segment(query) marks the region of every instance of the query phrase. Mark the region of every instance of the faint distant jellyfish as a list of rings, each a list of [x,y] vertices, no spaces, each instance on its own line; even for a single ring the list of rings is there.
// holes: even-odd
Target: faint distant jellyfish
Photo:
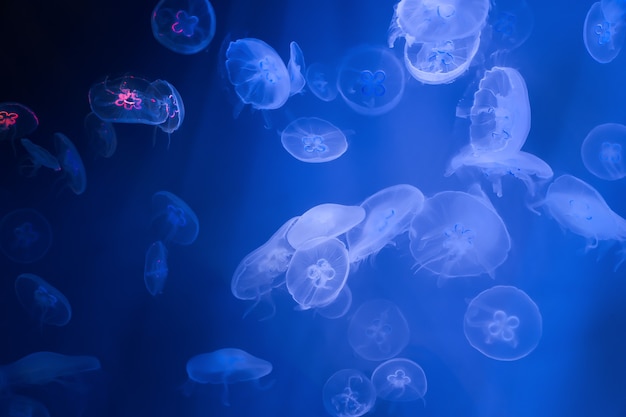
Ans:
[[[27,107],[21,104],[12,102],[4,102],[0,104],[0,141],[7,140],[14,140],[19,139],[33,132],[39,126],[39,120],[33,111]]]
[[[620,179],[626,176],[626,163],[623,152],[626,148],[626,126],[614,123],[608,123],[599,125],[593,128],[586,137],[581,147],[581,154],[583,162],[588,171],[599,178],[607,180],[615,180]]]
[[[533,30],[534,22],[533,14],[525,0],[498,0],[494,7],[490,11],[487,21],[490,29],[486,41],[489,42],[489,49],[497,53],[499,51],[512,51],[524,43],[528,38]]]
[[[43,257],[48,251],[52,242],[52,230],[48,221],[38,212],[32,209],[19,209],[5,215],[0,222],[0,248],[5,255],[12,261],[20,263],[32,263],[37,261]]]
[[[323,101],[329,102],[334,100],[338,94],[335,71],[323,64],[319,63],[313,63],[306,68],[306,83],[311,92],[318,98]]]
[[[28,159],[31,162],[20,165],[20,171],[22,174],[25,170],[29,170],[31,172],[26,173],[26,176],[31,177],[35,176],[40,168],[43,166],[56,171],[60,171],[61,167],[57,158],[53,156],[50,152],[41,146],[35,144],[27,138],[21,138],[20,142],[29,154]]]
[[[95,113],[91,112],[84,118],[84,124],[86,135],[91,146],[97,153],[99,155],[105,158],[109,158],[114,154],[117,147],[117,138],[115,130],[112,123],[101,120]]]
[[[467,71],[478,50],[480,43],[481,33],[479,32],[470,36],[456,40],[449,40],[434,42],[418,43],[410,44],[405,42],[404,55],[405,65],[410,74],[416,79],[422,83],[435,85],[440,84],[451,83]]]
[[[423,400],[427,390],[427,380],[424,371],[417,363],[405,358],[394,358],[380,364],[372,373],[371,379],[376,391],[378,397],[385,400],[399,402],[405,402],[419,400]]]
[[[600,63],[609,63],[615,59],[623,47],[626,32],[624,16],[606,16],[600,1],[592,4],[586,16],[583,29],[583,38],[587,51],[591,57]]]
[[[294,40],[290,44],[290,58],[288,62],[287,67],[290,79],[290,96],[301,92],[306,84],[306,80],[304,75],[305,69],[305,64],[303,52],[299,46]]]
[[[326,120],[314,117],[303,117],[295,120],[289,124],[281,134],[281,141],[283,146],[292,156],[300,161],[314,163],[328,162],[338,158],[347,150],[348,146],[347,140],[345,134],[338,128]]]
[[[157,231],[159,239],[165,244],[172,243],[180,245],[190,245],[195,241],[199,232],[199,221],[194,211],[181,199],[175,195],[167,191],[159,191],[154,194],[152,198],[152,223]]]
[[[342,369],[331,376],[326,382],[322,390],[322,396],[325,409],[332,417],[358,417],[364,415],[372,409],[376,400],[376,392],[372,383],[368,377],[359,370],[351,369]]]
[[[168,276],[167,250],[162,241],[156,241],[150,245],[146,253],[144,271],[144,282],[149,293],[154,296],[158,294],[162,293],[164,286]]]
[[[157,126],[166,133],[172,133],[178,129],[184,120],[185,112],[184,104],[178,90],[170,83],[164,80],[156,80],[150,84],[152,93],[159,97],[167,113],[167,117],[164,122]]]
[[[224,388],[222,399],[222,404],[229,407],[229,392],[228,385],[239,382],[250,381],[256,381],[272,372],[272,364],[265,360],[256,357],[240,349],[234,348],[225,348],[211,352],[197,355],[189,359],[186,365],[187,374],[191,382],[203,384],[223,384]]]
[[[51,417],[46,407],[40,402],[34,399],[19,395],[11,394],[8,396],[4,396],[0,401],[0,415],[4,417]]]
[[[469,302],[464,319],[464,329],[465,335],[470,345],[489,358],[502,361],[512,361],[520,359],[531,353],[537,346],[542,334],[542,317],[536,304],[524,291],[512,286],[495,286],[482,292]]]
[[[329,304],[316,308],[316,313],[327,319],[335,319],[343,317],[347,314],[352,304],[352,293],[348,286],[349,285],[344,285],[342,289],[339,293],[337,297]]]
[[[216,18],[214,10],[209,0],[161,0],[153,10],[151,21],[152,32],[156,40],[168,49],[181,54],[194,54],[207,48],[215,35],[216,25]]]
[[[355,353],[366,360],[375,361],[383,361],[397,356],[409,343],[410,332],[407,321],[397,305],[390,301],[382,299],[366,301],[355,311],[348,328],[348,340]]]
[[[286,285],[289,292],[302,310],[328,305],[336,299],[346,282],[349,272],[349,262],[348,253],[343,243],[336,238],[320,237],[306,241],[297,248],[289,264],[286,274]]]
[[[421,211],[424,201],[424,197],[421,191],[415,187],[407,184],[399,184],[381,190],[366,199],[360,206],[365,209],[366,215],[364,221],[347,231],[346,235],[351,263],[359,262],[379,252],[385,246],[391,244],[397,236],[407,231],[414,215]]]
[[[18,300],[24,308],[31,316],[39,321],[41,325],[47,324],[57,326],[64,326],[70,321],[72,314],[71,307],[68,300],[60,291],[38,276],[30,273],[26,273],[18,276],[15,282],[15,290]]]
[[[236,92],[243,104],[248,104],[257,109],[277,109],[283,106],[291,94],[291,78],[286,66],[275,50],[262,40],[251,38],[244,38],[230,43],[226,52],[226,67],[229,80],[234,87]]]
[[[64,177],[68,187],[77,195],[82,194],[86,188],[86,171],[80,155],[72,142],[63,133],[55,133],[53,136],[58,160],[64,173]]]
[[[0,366],[0,373],[5,376],[7,385],[11,387],[18,387],[30,385],[41,385],[53,382],[61,382],[64,378],[71,377],[77,374],[90,371],[99,370],[101,367],[100,361],[95,357],[91,356],[74,356],[45,351],[40,351],[25,356],[12,363],[6,365]]]
[[[504,223],[488,200],[468,193],[455,191],[445,191],[436,194],[426,200],[422,211],[415,216],[411,224],[409,235],[411,253],[416,261],[417,270],[425,269],[439,276],[439,279],[466,276],[477,276],[483,274],[493,276],[494,270],[507,259],[511,244],[509,235]]]
[[[404,71],[400,62],[391,52],[383,48],[368,46],[361,46],[350,51],[339,66],[337,81],[337,89],[348,106],[358,113],[373,116],[384,114],[393,109],[400,101],[404,92],[405,80]]]

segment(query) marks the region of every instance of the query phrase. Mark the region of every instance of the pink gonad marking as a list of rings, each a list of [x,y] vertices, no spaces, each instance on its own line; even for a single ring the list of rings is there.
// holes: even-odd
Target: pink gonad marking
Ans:
[[[139,110],[143,107],[141,107],[142,98],[138,97],[136,92],[134,91],[131,92],[130,89],[126,89],[122,88],[120,93],[118,95],[119,98],[115,101],[115,105],[119,107],[124,107],[125,110],[132,110],[134,109]]]
[[[3,110],[1,111],[0,112],[0,130],[6,130],[10,128],[11,126],[15,125],[17,120],[19,116],[17,113],[9,112]]]

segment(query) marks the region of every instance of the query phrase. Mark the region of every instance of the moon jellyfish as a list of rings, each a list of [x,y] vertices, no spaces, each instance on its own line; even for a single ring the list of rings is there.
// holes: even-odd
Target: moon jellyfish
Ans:
[[[287,233],[287,239],[290,245],[297,249],[309,240],[320,237],[336,237],[348,231],[360,223],[365,217],[365,209],[359,206],[349,206],[331,203],[326,203],[315,206],[304,213],[299,218]]]
[[[327,319],[335,319],[343,317],[347,314],[352,304],[352,293],[347,284],[343,286],[343,287],[335,299],[329,304],[316,308],[316,313]]]
[[[291,94],[291,78],[286,66],[275,50],[262,40],[251,38],[244,38],[230,43],[226,52],[226,67],[229,80],[234,87],[236,92],[243,104],[248,104],[257,109],[277,109],[283,106]]]
[[[494,270],[506,260],[511,246],[511,242],[506,226],[489,201],[485,198],[459,191],[443,191],[425,200],[423,210],[414,217],[409,232],[411,253],[416,261],[419,271],[423,268],[443,278],[467,276],[477,276],[485,273],[492,277]]]
[[[153,92],[158,97],[166,110],[167,116],[163,123],[158,124],[158,127],[166,133],[171,133],[178,129],[184,120],[185,112],[184,106],[181,95],[172,84],[164,80],[156,80],[150,84]]]
[[[252,300],[256,302],[245,312],[244,317],[263,300],[269,301],[272,309],[270,316],[274,314],[274,304],[271,300],[270,294],[273,289],[284,284],[284,275],[287,270],[295,250],[287,241],[286,234],[298,219],[298,217],[294,217],[283,224],[266,243],[249,254],[238,264],[231,281],[231,291],[236,298],[243,300]]]
[[[583,29],[583,38],[587,51],[592,58],[600,63],[608,63],[614,60],[622,49],[626,32],[624,25],[626,22],[623,14],[613,14],[616,10],[610,7],[606,7],[606,13],[601,2],[595,2],[591,6],[586,16]],[[609,3],[617,3],[615,2],[606,2]]]
[[[513,361],[523,358],[532,352],[538,344],[542,334],[542,317],[536,304],[524,291],[512,286],[495,286],[480,293],[469,302],[464,318],[464,333],[471,346],[489,358],[501,361]]]
[[[222,402],[225,406],[229,406],[229,400],[228,385],[239,382],[250,381],[256,381],[264,376],[268,375],[272,370],[272,364],[265,360],[256,357],[240,349],[234,348],[225,348],[211,352],[197,355],[189,359],[186,365],[187,373],[190,381],[202,384],[223,384],[224,388]]]
[[[467,71],[480,46],[481,33],[477,33],[461,39],[409,44],[405,42],[404,55],[405,65],[410,74],[421,83],[433,85],[451,83]]]
[[[39,126],[39,121],[35,113],[30,109],[22,104],[11,102],[0,103],[0,141],[7,140],[13,140],[21,138],[33,132]]]
[[[27,355],[16,361],[10,364],[0,366],[0,374],[4,375],[7,385],[11,387],[16,387],[30,385],[41,385],[53,382],[62,382],[63,378],[73,376],[80,373],[101,369],[100,361],[96,357],[90,356],[74,356],[45,351],[41,351]]]
[[[362,46],[351,50],[342,61],[339,67],[337,79],[337,89],[348,106],[356,112],[364,115],[377,116],[388,112],[398,105],[403,95],[405,84],[405,75],[400,61],[389,51],[383,48],[370,46]]]
[[[295,120],[289,124],[281,134],[281,141],[284,148],[295,158],[303,162],[316,163],[326,162],[334,160],[340,157],[347,150],[348,146],[347,140],[345,134],[338,128],[326,120],[314,117],[303,117]]]
[[[490,11],[487,21],[488,25],[486,40],[489,44],[489,49],[496,53],[500,51],[508,52],[513,50],[522,45],[528,38],[532,32],[534,24],[534,19],[533,14],[525,0],[498,0],[495,5]]]
[[[0,400],[0,415],[4,417],[51,417],[46,407],[40,402],[34,399],[19,395],[11,394],[8,396],[4,396]]]
[[[194,54],[207,48],[215,35],[216,21],[214,9],[208,0],[161,0],[153,10],[151,21],[152,32],[156,40],[168,49],[181,54]]]
[[[165,122],[169,116],[169,109],[149,81],[139,77],[131,76],[124,76],[110,81],[107,77],[104,81],[94,84],[90,89],[88,95],[90,106],[93,113],[102,120],[114,123],[135,123],[151,125],[159,125]]]
[[[24,308],[31,316],[39,321],[41,325],[45,324],[57,326],[64,326],[70,321],[72,314],[71,307],[68,300],[60,291],[38,276],[30,273],[26,273],[18,276],[15,282],[15,290],[18,300]]]
[[[626,176],[626,163],[624,159],[623,150],[626,150],[626,126],[614,123],[608,123],[599,125],[593,128],[586,137],[581,147],[581,154],[583,162],[588,171],[600,178],[606,180],[615,180],[620,179]]]
[[[29,170],[26,176],[31,177],[35,176],[40,168],[43,166],[56,171],[61,171],[61,166],[57,158],[51,154],[48,150],[39,145],[35,144],[27,138],[21,138],[20,141],[23,146],[27,151],[29,155],[30,164],[24,164],[20,166],[20,171]]]
[[[402,0],[394,6],[394,13],[390,27],[388,42],[391,48],[398,37],[404,37],[409,44],[416,42],[436,42],[463,38],[479,32],[485,23],[490,6],[490,0]]]
[[[95,113],[91,112],[85,117],[84,123],[85,131],[90,144],[97,154],[105,158],[109,158],[114,154],[117,147],[117,138],[115,130],[112,123],[101,120]]]
[[[290,58],[288,62],[287,67],[290,79],[290,95],[296,94],[302,91],[306,83],[305,77],[303,73],[305,70],[305,64],[303,52],[299,46],[294,40],[290,44]]]
[[[18,263],[32,263],[37,261],[43,257],[48,251],[52,243],[52,230],[50,224],[39,212],[32,209],[18,209],[5,215],[0,222],[0,248],[7,258]]]
[[[427,380],[424,371],[417,363],[405,358],[394,358],[380,364],[372,373],[371,379],[376,391],[378,397],[385,400],[399,402],[405,402],[419,400],[423,400],[427,390]]]
[[[317,62],[308,66],[306,70],[306,83],[313,94],[322,101],[328,102],[332,101],[337,97],[338,93],[336,81],[336,71],[325,65]]]
[[[158,294],[162,293],[164,286],[168,276],[167,250],[162,241],[156,241],[150,245],[146,253],[144,271],[144,279],[145,285],[149,293],[154,296]]]
[[[159,191],[152,195],[152,223],[160,239],[166,244],[172,243],[180,245],[190,245],[195,241],[199,232],[199,221],[194,211],[181,199],[175,195],[167,191]]]
[[[409,326],[402,312],[393,302],[382,299],[365,301],[355,312],[349,324],[348,331],[348,340],[355,353],[366,360],[375,361],[384,361],[396,356],[408,345],[410,334]]]
[[[286,272],[286,285],[289,292],[303,310],[324,306],[328,305],[336,299],[346,282],[349,272],[349,256],[344,244],[336,238],[321,237],[308,240],[297,248]]]
[[[393,244],[393,239],[404,232],[408,231],[411,220],[423,207],[424,197],[421,191],[412,185],[400,184],[383,189],[369,197],[360,205],[365,211],[366,215],[365,220],[349,230],[346,235],[351,263],[359,262],[377,253],[388,244]]]
[[[364,415],[372,409],[376,400],[376,391],[370,379],[359,370],[351,369],[342,369],[331,376],[324,385],[322,392],[322,396],[325,409],[332,417],[358,417]]]
[[[82,194],[86,188],[86,172],[80,155],[72,142],[63,133],[56,133],[53,135],[57,157],[60,163],[68,187],[77,195]]]

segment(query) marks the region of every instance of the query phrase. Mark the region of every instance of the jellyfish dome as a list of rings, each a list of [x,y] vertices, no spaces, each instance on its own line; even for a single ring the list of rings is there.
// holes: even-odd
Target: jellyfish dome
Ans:
[[[154,296],[158,294],[162,293],[169,272],[167,260],[168,251],[162,241],[156,241],[151,244],[146,252],[144,268],[144,283],[149,293]]]
[[[152,13],[151,25],[153,34],[156,40],[168,49],[181,54],[194,54],[207,48],[215,35],[216,21],[214,9],[208,0],[161,0],[155,7]]]
[[[40,324],[45,324],[57,326],[64,326],[70,321],[72,314],[72,310],[69,301],[60,291],[38,276],[30,273],[25,273],[18,276],[15,282],[15,290],[18,300],[27,312],[34,318],[39,320]]]
[[[67,185],[76,195],[82,194],[86,188],[86,171],[81,156],[71,140],[61,133],[54,133],[54,141],[58,160],[64,174]]]
[[[53,236],[51,227],[48,221],[37,211],[33,209],[18,209],[5,215],[0,222],[0,249],[10,260],[20,263],[32,263],[41,259],[48,251],[52,243]]]
[[[324,64],[316,62],[308,66],[305,72],[306,82],[310,91],[319,99],[326,102],[331,102],[337,97],[338,93],[336,82],[336,71],[328,66]]]
[[[512,361],[520,359],[531,353],[537,346],[542,334],[542,317],[536,304],[524,291],[512,286],[495,286],[482,292],[469,302],[464,318],[464,333],[471,346],[489,358],[502,361]]]
[[[623,6],[614,7],[620,2],[614,1],[609,1],[605,2],[596,2],[592,4],[586,16],[583,28],[583,38],[586,49],[590,56],[596,61],[603,64],[611,62],[619,55],[624,43],[626,32],[624,23],[626,22],[624,15],[620,10]]]
[[[371,378],[373,385],[375,386],[378,397],[385,400],[399,402],[406,402],[418,400],[423,400],[427,390],[427,381],[426,376],[422,368],[417,363],[405,358],[394,358],[380,364],[373,372]]]
[[[325,409],[332,417],[359,417],[369,412],[374,406],[376,399],[376,392],[371,380],[359,370],[351,369],[343,369],[333,374],[326,382],[322,390],[322,396]]]
[[[97,370],[101,368],[100,360],[93,356],[79,356],[67,355],[46,351],[39,351],[27,355],[10,364],[0,366],[0,374],[4,374],[8,385],[12,387],[18,387],[30,385],[41,385],[53,382],[60,381],[64,378],[73,376],[80,373]]]
[[[38,116],[29,108],[19,103],[9,102],[4,102],[0,104],[0,141],[7,140],[14,140],[19,139],[35,131],[39,124]]]
[[[581,147],[581,156],[584,164],[588,171],[597,177],[606,180],[615,180],[620,179],[626,176],[626,162],[624,152],[626,149],[626,126],[615,123],[608,123],[599,125],[593,128],[586,137]]]
[[[290,44],[290,58],[287,65],[287,68],[290,79],[290,95],[298,94],[302,91],[306,84],[304,55],[299,45],[294,40]]]
[[[199,232],[199,221],[194,211],[181,199],[177,196],[167,191],[159,191],[154,194],[152,198],[152,223],[160,238],[165,244],[174,243],[180,245],[190,245],[195,241]]]
[[[164,80],[156,80],[150,84],[153,94],[159,97],[162,105],[166,109],[167,117],[163,123],[158,124],[158,127],[166,133],[171,133],[178,129],[184,120],[185,112],[184,104],[181,96],[177,89],[170,83]]]
[[[314,117],[303,117],[295,120],[289,124],[281,134],[281,141],[284,148],[295,158],[303,162],[316,163],[328,162],[336,159],[345,153],[348,147],[346,136],[341,130],[328,121]]]

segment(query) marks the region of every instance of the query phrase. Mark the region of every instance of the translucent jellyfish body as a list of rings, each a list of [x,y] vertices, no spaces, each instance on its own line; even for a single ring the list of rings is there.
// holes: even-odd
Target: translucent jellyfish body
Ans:
[[[4,395],[0,400],[0,415],[7,417],[51,417],[46,407],[40,402],[31,398],[14,394]]]
[[[72,314],[72,310],[69,301],[60,291],[38,276],[30,273],[26,273],[18,276],[15,282],[15,290],[18,300],[27,312],[42,325],[44,324],[58,326],[64,326],[70,321]]]
[[[605,2],[607,7],[603,7],[601,2],[596,2],[592,4],[586,16],[583,29],[583,38],[587,51],[591,57],[600,63],[609,63],[615,59],[623,47],[626,31],[624,15],[617,12],[620,10],[610,6],[618,1]]]
[[[56,154],[62,170],[67,187],[78,196],[85,191],[87,183],[85,168],[81,157],[71,140],[61,133],[55,133],[53,136],[56,150]]]
[[[91,112],[85,117],[84,123],[85,131],[89,142],[91,146],[97,153],[99,155],[105,158],[109,158],[114,154],[117,147],[117,138],[115,130],[112,123],[101,120],[95,113]]]
[[[400,61],[389,51],[383,48],[370,46],[361,46],[350,51],[340,64],[337,79],[337,89],[348,106],[356,112],[364,115],[377,116],[388,112],[398,105],[404,92],[405,82],[405,75]]]
[[[359,370],[351,369],[342,369],[331,376],[326,382],[322,390],[322,396],[325,409],[332,417],[358,417],[364,415],[372,409],[376,400],[376,391],[370,379]]]
[[[482,32],[488,34],[482,38],[481,42],[488,42],[488,50],[494,53],[512,51],[524,43],[528,38],[532,32],[534,25],[534,19],[533,14],[526,1],[527,0],[498,0],[495,5],[490,9],[487,21],[488,25]]]
[[[158,124],[158,127],[163,131],[167,133],[171,133],[177,130],[183,122],[185,114],[184,104],[181,96],[177,89],[170,83],[164,80],[156,80],[150,84],[150,86],[153,94],[158,97],[167,114],[167,116],[163,123]]]
[[[405,402],[419,400],[423,400],[427,390],[427,381],[426,376],[422,368],[417,363],[405,358],[394,358],[380,364],[373,372],[371,378],[373,384],[376,389],[377,396],[382,399],[390,401]]]
[[[243,350],[235,348],[224,348],[211,352],[197,355],[191,358],[187,361],[186,368],[189,379],[194,382],[202,384],[222,384],[224,387],[222,402],[226,406],[230,405],[229,402],[228,385],[239,382],[250,381],[255,381],[272,372],[272,364],[265,360],[256,357]]]
[[[363,221],[349,230],[346,234],[351,262],[359,262],[378,253],[385,246],[393,243],[395,237],[407,231],[414,215],[423,209],[424,197],[419,188],[406,184],[399,184],[381,190],[366,199],[360,206],[365,210],[366,216]]]
[[[11,387],[17,387],[29,385],[41,385],[53,382],[60,382],[65,378],[84,372],[98,370],[101,368],[100,362],[96,357],[90,356],[74,356],[45,351],[40,351],[25,356],[10,364],[0,366],[0,374],[4,375],[7,385]]]
[[[34,177],[42,166],[56,171],[61,171],[61,166],[57,158],[46,149],[39,145],[35,144],[27,138],[21,138],[20,142],[27,152],[29,156],[26,158],[31,162],[20,165],[20,173],[22,173],[29,177]],[[30,172],[24,172],[25,170]]]
[[[290,42],[290,58],[287,65],[287,69],[290,80],[290,96],[301,92],[306,84],[306,79],[304,74],[306,70],[303,51],[295,41]]]
[[[512,286],[495,286],[482,292],[469,302],[464,318],[464,333],[470,345],[489,358],[502,361],[512,361],[520,359],[531,353],[537,346],[542,334],[542,317],[536,304],[524,291]]]
[[[336,238],[320,237],[306,241],[296,249],[286,273],[286,285],[289,292],[302,309],[307,309],[325,306],[333,302],[338,296],[346,282],[349,271],[349,262],[348,253],[343,243]]]
[[[162,292],[169,273],[167,258],[168,251],[163,242],[159,240],[151,244],[147,251],[145,256],[144,273],[144,283],[149,293],[154,296]]]
[[[19,103],[9,102],[0,103],[0,141],[7,140],[15,140],[28,135],[34,131],[39,126],[39,121],[35,113],[29,108]]]
[[[48,251],[52,243],[52,230],[49,223],[38,211],[31,209],[19,209],[5,215],[0,222],[0,248],[5,255],[14,262],[23,263],[32,263],[37,261],[43,257]]]
[[[167,191],[159,191],[154,194],[152,198],[152,224],[156,231],[160,240],[167,244],[172,243],[180,245],[190,245],[195,241],[199,232],[199,222],[196,214],[184,201],[177,196]]]
[[[486,198],[459,191],[443,191],[425,200],[423,210],[414,217],[409,231],[410,243],[410,250],[419,268],[428,270],[442,278],[447,278],[488,274],[492,277],[496,268],[506,261],[511,245],[510,238],[504,223],[491,204]]]
[[[347,140],[345,134],[338,128],[328,121],[314,117],[303,117],[295,120],[289,124],[281,134],[281,141],[284,148],[295,158],[304,162],[315,163],[328,162],[338,158],[347,150],[348,146]]]
[[[601,179],[610,180],[615,180],[620,179],[626,176],[626,126],[615,123],[608,123],[599,125],[593,128],[586,137],[581,147],[581,156],[584,164],[588,171]]]
[[[388,300],[380,299],[366,301],[355,311],[348,328],[348,340],[355,353],[366,360],[375,361],[387,360],[396,356],[405,348],[409,341],[410,333],[409,327],[405,317],[396,304]]]
[[[308,66],[306,70],[306,82],[310,91],[318,98],[323,101],[329,102],[334,100],[337,97],[338,93],[336,81],[336,70],[324,64],[316,62]]]
[[[151,25],[153,34],[157,41],[170,50],[182,54],[194,54],[207,48],[214,36],[216,27],[216,19],[214,10],[209,0],[160,0],[152,12]]]
[[[346,283],[343,287],[335,299],[329,304],[316,308],[316,313],[325,318],[330,319],[335,319],[343,317],[347,314],[351,307],[353,298],[352,293],[348,285]]]

